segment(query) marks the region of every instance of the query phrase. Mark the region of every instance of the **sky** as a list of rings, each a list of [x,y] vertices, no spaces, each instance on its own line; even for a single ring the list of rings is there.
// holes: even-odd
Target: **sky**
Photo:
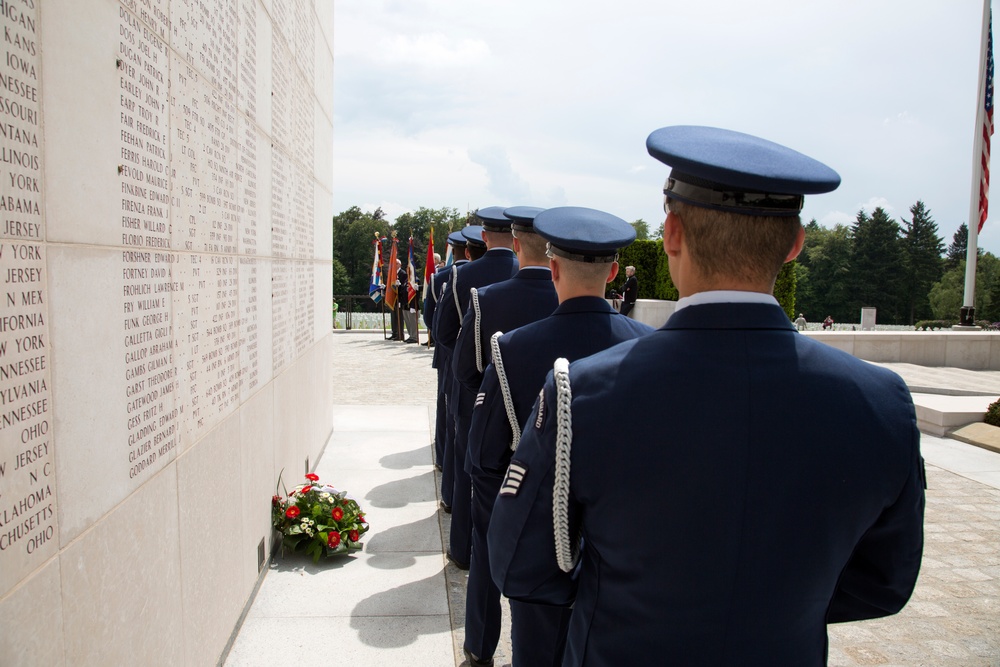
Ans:
[[[910,207],[923,200],[947,247],[958,227],[969,219],[983,0],[844,0],[680,1],[615,0],[336,0],[334,15],[334,210],[338,213],[355,205],[368,212],[381,207],[390,220],[420,207],[468,210],[495,205],[584,206],[608,211],[629,221],[644,219],[653,233],[664,219],[662,185],[670,169],[647,154],[644,141],[651,130],[670,125],[708,125],[750,133],[790,147],[828,164],[843,177],[838,191],[807,197],[802,222],[815,219],[825,227],[853,223],[858,213],[880,206],[898,221],[910,219]],[[979,246],[1000,257],[1000,184],[996,184],[996,203],[979,237]]]

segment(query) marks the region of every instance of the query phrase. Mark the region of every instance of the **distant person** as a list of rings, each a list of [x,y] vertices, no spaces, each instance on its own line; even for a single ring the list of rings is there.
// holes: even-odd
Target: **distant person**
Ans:
[[[809,157],[763,139],[715,128],[683,126],[658,129],[646,140],[650,154],[673,168],[664,186],[666,213],[663,240],[671,277],[681,297],[667,323],[657,331],[572,363],[557,361],[529,417],[493,509],[488,538],[493,578],[510,599],[572,607],[563,666],[608,666],[653,664],[818,666],[827,664],[827,624],[881,617],[898,612],[911,596],[920,566],[923,543],[924,475],[913,403],[906,385],[896,374],[798,333],[772,294],[778,271],[801,251],[805,234],[799,218],[805,195],[831,191],[840,184],[837,172]]]
[[[627,316],[632,310],[637,299],[637,279],[635,276],[635,266],[625,266],[626,279],[622,288],[622,301],[620,309],[620,313]]]
[[[828,315],[824,320],[822,324],[822,330],[833,329],[834,321],[832,317]]]
[[[440,254],[435,252],[433,255],[433,260],[435,271],[440,269],[444,267],[445,265],[442,259]]]
[[[540,240],[548,243],[552,280],[560,304],[550,316],[511,331],[493,333],[489,344],[494,353],[481,383],[469,433],[469,459],[474,485],[474,524],[484,535],[475,534],[470,584],[480,562],[489,567],[486,533],[492,510],[519,435],[525,427],[534,402],[554,361],[560,357],[579,359],[623,341],[653,332],[653,328],[619,314],[602,298],[607,284],[618,272],[617,251],[633,243],[636,230],[623,219],[602,211],[577,207],[558,207],[539,213],[534,224]],[[513,665],[560,665],[569,610],[563,607],[534,604],[510,600]]]
[[[401,310],[402,303],[399,296],[400,292],[399,289],[400,273],[405,280],[405,272],[401,268],[401,261],[397,258],[390,270],[396,278],[388,287],[395,299],[390,312],[390,316],[391,334],[388,340],[399,341],[403,341],[403,324]]]
[[[802,313],[800,313],[795,321],[796,328],[800,331],[805,331],[807,327],[807,322]]]
[[[397,271],[397,279],[394,285],[397,297],[394,312],[394,317],[397,334],[394,334],[393,340],[402,340],[406,343],[417,343],[416,335],[416,309],[410,305],[408,272],[402,265],[401,261],[397,259],[396,263]],[[402,339],[404,326],[408,337]]]

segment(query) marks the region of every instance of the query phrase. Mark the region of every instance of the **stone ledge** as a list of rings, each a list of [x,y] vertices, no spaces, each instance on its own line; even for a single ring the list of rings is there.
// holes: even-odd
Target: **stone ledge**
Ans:
[[[1000,428],[982,422],[978,422],[966,426],[951,433],[951,438],[995,452],[1000,453]]]

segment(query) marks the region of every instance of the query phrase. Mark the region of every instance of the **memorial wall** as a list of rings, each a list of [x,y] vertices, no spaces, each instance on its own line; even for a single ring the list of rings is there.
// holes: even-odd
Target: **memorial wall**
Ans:
[[[0,0],[0,397],[0,665],[217,664],[270,551],[270,499],[280,470],[290,486],[316,461],[331,432],[332,172],[332,0]]]

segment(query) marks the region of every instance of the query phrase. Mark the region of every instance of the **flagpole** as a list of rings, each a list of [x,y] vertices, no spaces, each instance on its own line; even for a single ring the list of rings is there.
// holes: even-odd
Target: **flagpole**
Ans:
[[[992,134],[992,118],[987,119],[986,98],[988,84],[991,88],[993,80],[987,81],[988,76],[992,79],[992,72],[987,72],[988,64],[992,70],[991,15],[991,0],[984,0],[981,35],[981,45],[976,106],[977,111],[974,138],[973,165],[970,198],[970,212],[968,220],[967,255],[963,303],[960,313],[959,327],[975,327],[975,288],[978,253],[978,235],[980,223],[982,219],[982,208],[988,205],[989,154],[983,152],[990,138],[987,133]]]

